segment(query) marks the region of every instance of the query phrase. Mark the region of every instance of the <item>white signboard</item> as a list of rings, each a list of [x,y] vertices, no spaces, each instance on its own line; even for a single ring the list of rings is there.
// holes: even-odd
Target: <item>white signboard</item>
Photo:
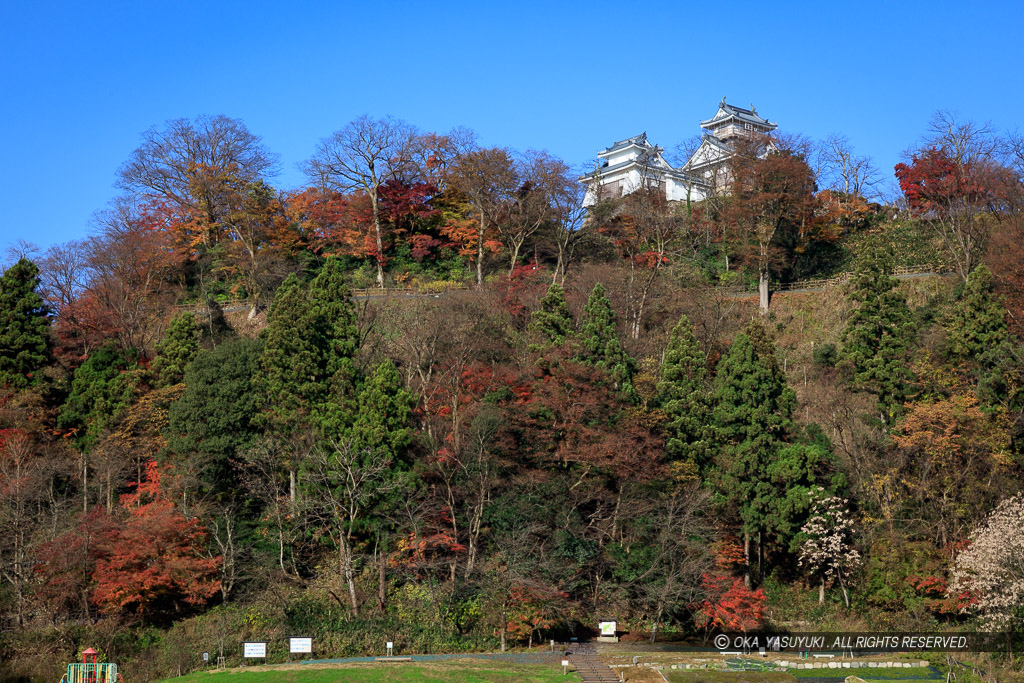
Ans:
[[[312,637],[289,637],[289,653],[308,654],[312,653]]]
[[[266,642],[243,642],[243,658],[266,658]]]
[[[616,630],[617,622],[613,621],[606,621],[604,622],[600,622],[599,625],[600,632],[602,636],[610,636],[614,637],[616,634]]]

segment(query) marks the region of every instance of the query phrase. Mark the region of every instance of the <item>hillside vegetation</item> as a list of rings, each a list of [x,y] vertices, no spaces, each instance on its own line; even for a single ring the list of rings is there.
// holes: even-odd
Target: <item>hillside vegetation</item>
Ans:
[[[238,665],[242,640],[267,640],[270,663],[286,660],[286,636],[311,636],[320,657],[380,654],[386,640],[406,654],[499,650],[593,634],[598,620],[612,619],[637,637],[776,627],[864,630],[1020,629],[1024,524],[1024,357],[1022,350],[1024,199],[1019,139],[1007,138],[984,154],[937,132],[897,174],[903,197],[887,206],[864,199],[870,188],[811,173],[812,147],[783,139],[768,157],[736,155],[732,190],[698,203],[666,203],[656,186],[582,209],[583,189],[564,163],[546,154],[479,148],[465,132],[426,136],[395,120],[360,119],[324,141],[308,163],[309,188],[283,193],[269,185],[274,158],[239,121],[218,116],[151,129],[119,175],[125,195],[101,215],[88,239],[37,253],[25,244],[0,278],[0,677],[57,679],[78,650],[91,645],[139,681],[200,668],[203,650]],[[758,298],[753,283],[845,276],[844,283]],[[996,673],[1013,670],[1007,654],[982,663]],[[897,266],[920,266],[912,277],[891,277]]]

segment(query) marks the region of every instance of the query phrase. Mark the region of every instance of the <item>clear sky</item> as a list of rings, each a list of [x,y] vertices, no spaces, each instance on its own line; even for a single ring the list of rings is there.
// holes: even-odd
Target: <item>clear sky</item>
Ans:
[[[546,150],[582,167],[609,143],[647,130],[650,140],[669,149],[699,132],[698,121],[713,114],[722,95],[741,107],[751,104],[783,130],[817,138],[840,131],[888,174],[902,152],[920,136],[932,111],[942,108],[1007,129],[1024,129],[1024,3],[996,0],[982,4],[944,1],[828,2],[557,2],[278,2],[212,0],[61,2],[1,0],[0,9],[0,248],[22,239],[44,246],[86,236],[91,215],[116,195],[115,175],[146,129],[175,118],[217,113],[240,119],[282,158],[276,186],[291,190],[304,182],[297,165],[310,156],[317,142],[361,114],[393,115],[426,130],[446,131],[460,124],[476,131],[482,144]]]

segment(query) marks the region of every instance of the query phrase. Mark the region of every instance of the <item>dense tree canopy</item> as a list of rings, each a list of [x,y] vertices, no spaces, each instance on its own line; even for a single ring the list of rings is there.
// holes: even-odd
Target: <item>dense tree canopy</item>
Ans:
[[[591,194],[567,164],[545,153],[478,147],[470,132],[422,133],[394,119],[362,117],[322,141],[306,165],[310,184],[285,193],[272,185],[275,158],[239,120],[202,116],[149,130],[120,173],[123,195],[97,216],[92,237],[8,265],[0,287],[0,677],[45,678],[32,643],[46,642],[55,654],[92,638],[152,680],[191,666],[198,647],[238,662],[234,641],[311,632],[325,656],[361,655],[388,639],[420,651],[486,650],[585,635],[599,618],[653,639],[665,631],[698,638],[709,628],[783,628],[794,621],[927,631],[1012,623],[1016,597],[1011,548],[1024,465],[1024,356],[1021,352],[1020,176],[1008,175],[1017,138],[988,141],[987,127],[938,126],[899,174],[906,204],[873,203],[870,165],[839,135],[823,151],[793,135],[753,140],[706,180],[707,197],[668,201],[650,157],[637,192]]]

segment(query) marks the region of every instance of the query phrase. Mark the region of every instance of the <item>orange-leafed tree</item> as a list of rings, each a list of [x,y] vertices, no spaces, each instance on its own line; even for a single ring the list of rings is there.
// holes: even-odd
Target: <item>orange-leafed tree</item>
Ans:
[[[115,201],[110,209],[99,214],[97,220],[97,234],[88,241],[88,277],[85,287],[86,301],[99,307],[91,317],[96,328],[113,327],[123,349],[148,349],[156,342],[162,323],[161,307],[174,302],[176,277],[184,258],[175,248],[168,227],[173,218],[162,204],[123,198]]]
[[[154,461],[149,461],[143,481],[137,482],[134,492],[121,496],[121,504],[128,516],[124,523],[110,528],[97,539],[97,559],[93,577],[96,585],[92,600],[105,612],[133,611],[141,615],[167,610],[180,611],[182,604],[199,605],[211,598],[219,590],[218,569],[222,558],[208,556],[205,547],[207,532],[197,520],[185,518],[163,494],[161,480],[164,474]]]
[[[752,589],[747,587],[742,577],[735,575],[746,563],[743,547],[735,537],[729,537],[714,545],[716,571],[702,574],[701,585],[706,597],[695,609],[695,622],[698,627],[709,629],[717,628],[725,630],[746,632],[758,628],[764,621],[766,597],[762,588]]]
[[[1001,489],[1008,493],[1014,489],[1015,471],[1009,452],[1010,441],[1007,421],[1002,413],[990,414],[982,410],[976,398],[968,394],[955,394],[950,397],[911,406],[892,438],[897,447],[887,479],[899,487],[894,493],[905,508],[905,517],[925,526],[918,531],[933,536],[937,545],[944,546],[964,539],[972,526],[998,500]]]

